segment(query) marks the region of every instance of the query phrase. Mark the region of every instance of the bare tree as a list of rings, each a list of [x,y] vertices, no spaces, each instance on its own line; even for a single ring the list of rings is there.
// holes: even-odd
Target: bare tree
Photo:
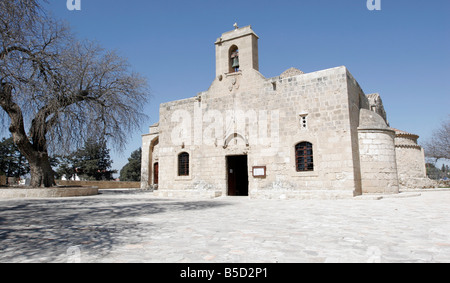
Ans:
[[[106,51],[93,42],[78,42],[72,35],[68,27],[54,20],[39,10],[39,6],[31,0],[2,0],[0,15],[2,16],[0,31],[1,46],[0,53],[0,105],[4,112],[0,119],[9,122],[9,129],[17,146],[29,162],[31,171],[31,186],[37,187],[54,185],[54,174],[49,161],[49,151],[56,153],[73,149],[82,145],[89,137],[104,138],[112,141],[116,149],[124,149],[127,134],[139,127],[140,123],[145,116],[142,111],[148,96],[147,81],[138,74],[131,72],[128,62],[113,52]]]
[[[437,161],[441,159],[445,159],[450,160],[450,115],[447,120],[443,122],[440,128],[434,131],[433,135],[430,140],[426,142],[425,147],[426,156]]]

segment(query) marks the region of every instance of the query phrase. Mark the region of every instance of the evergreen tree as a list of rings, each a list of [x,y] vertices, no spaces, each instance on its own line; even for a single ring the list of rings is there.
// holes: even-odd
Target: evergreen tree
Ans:
[[[141,163],[142,151],[140,147],[139,149],[131,153],[130,159],[129,157],[128,159],[128,163],[121,169],[120,174],[120,180],[123,181],[133,181],[137,182],[140,181],[141,177]]]
[[[88,179],[99,180],[113,180],[113,174],[117,172],[116,170],[110,170],[112,166],[112,161],[110,157],[110,151],[107,147],[106,143],[103,139],[98,141],[92,138],[87,140],[83,148],[78,151],[74,153],[74,163],[75,167],[80,174],[85,175]]]
[[[113,180],[113,174],[118,172],[115,170],[111,170],[112,166],[112,161],[110,157],[110,151],[107,147],[106,143],[103,139],[97,140],[91,138],[86,141],[83,147],[68,155],[64,156],[58,156],[59,168],[56,170],[59,177],[66,176],[66,178],[71,178],[76,174],[81,177],[91,180]]]
[[[75,164],[75,159],[74,154],[68,154],[70,155],[62,156],[57,156],[55,157],[58,168],[55,171],[57,180],[63,177],[64,177],[69,180],[77,174],[77,169],[74,164]]]
[[[14,143],[12,138],[3,138],[0,144],[0,171],[4,172],[7,177],[14,177],[19,178],[25,175],[30,172],[30,168],[26,159],[20,152],[17,147]]]

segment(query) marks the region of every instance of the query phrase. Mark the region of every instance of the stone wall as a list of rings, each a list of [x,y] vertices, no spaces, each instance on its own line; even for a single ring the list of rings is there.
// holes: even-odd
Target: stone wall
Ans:
[[[351,153],[352,151],[353,169],[355,189],[354,195],[357,196],[362,194],[361,172],[360,163],[359,136],[358,128],[360,125],[360,114],[361,109],[369,109],[369,102],[363,91],[358,83],[347,69],[347,82],[348,104],[348,108],[350,119]]]
[[[39,189],[15,188],[10,188],[0,189],[0,199],[7,199],[40,198],[50,198],[73,197],[77,197],[98,195],[98,188],[94,187],[83,187],[81,188],[43,188]]]
[[[405,132],[400,130],[396,130],[395,144],[396,150],[396,157],[398,172],[400,187],[403,189],[430,188],[438,187],[437,186],[436,182],[428,178],[426,174],[425,160],[425,156],[423,148],[419,146],[417,142],[419,137],[416,135]]]
[[[216,42],[216,77],[208,89],[191,98],[160,104],[160,123],[151,127],[149,134],[143,136],[142,188],[155,187],[153,165],[159,163],[159,176],[158,193],[164,196],[184,196],[188,195],[214,197],[228,194],[228,173],[227,156],[247,155],[249,196],[255,198],[332,198],[351,197],[365,193],[399,193],[397,162],[403,159],[403,149],[396,149],[394,142],[394,131],[389,127],[386,113],[379,94],[366,95],[345,66],[309,73],[305,73],[292,67],[277,77],[266,78],[259,72],[258,53],[258,37],[249,26],[224,33]],[[295,146],[303,142],[311,143],[313,149],[314,171],[297,172]],[[178,176],[178,156],[183,153],[189,154],[189,176]],[[239,49],[240,67],[238,73],[230,69],[230,50]],[[252,176],[252,167],[266,167],[266,176],[257,178]],[[417,151],[415,157],[419,167],[422,161]],[[400,176],[408,169],[400,168]],[[415,154],[407,153],[408,158]]]
[[[396,154],[394,138],[395,138],[395,131],[387,126],[385,119],[378,114],[370,110],[364,109],[360,109],[360,124],[358,129],[359,137],[359,147],[360,157],[361,175],[362,193],[386,193],[390,194],[399,193],[398,174],[396,160]]]
[[[248,26],[225,33],[219,38],[217,40],[215,44],[216,48],[216,76],[220,76],[230,71],[230,64],[229,60],[230,56],[230,49],[236,46],[239,50],[239,55],[240,69],[243,70],[251,70],[249,69],[259,70],[258,49],[258,36],[253,31],[250,26]]]
[[[92,186],[97,187],[100,189],[104,189],[135,188],[140,188],[141,184],[140,182],[126,182],[104,181],[63,181],[60,180],[56,181],[59,186],[73,186],[94,187]]]
[[[362,187],[363,193],[377,193],[392,194],[399,193],[399,188],[396,163],[396,159],[394,143],[394,132],[387,130],[371,130],[360,130],[359,136],[360,138],[360,142]]]
[[[350,123],[351,111],[347,89],[347,70],[344,66],[312,73],[283,78],[278,77],[266,79],[256,70],[250,70],[216,79],[208,90],[192,98],[162,104],[160,108],[160,120],[158,129],[160,146],[158,150],[160,190],[182,190],[219,192],[223,195],[227,194],[226,156],[248,154],[249,194],[253,197],[276,194],[281,197],[298,196],[300,191],[319,192],[334,191],[332,195],[352,196],[360,191],[360,181],[354,165],[359,156],[352,151],[352,144],[357,143],[356,129],[357,121]],[[314,172],[297,172],[295,166],[295,144],[305,141],[312,143],[314,148]],[[190,176],[177,177],[177,157],[182,151],[190,154]],[[254,166],[267,166],[267,177],[262,179],[252,177],[250,169]],[[143,136],[144,144],[148,148],[149,141],[153,136]],[[359,102],[359,91],[354,99],[357,109]],[[307,116],[307,126],[303,127],[302,116]]]
[[[147,190],[156,188],[156,185],[153,179],[154,175],[153,168],[154,170],[154,164],[159,161],[158,151],[159,145],[159,126],[160,125],[156,124],[150,127],[150,133],[142,136],[142,148],[141,171],[141,189]]]

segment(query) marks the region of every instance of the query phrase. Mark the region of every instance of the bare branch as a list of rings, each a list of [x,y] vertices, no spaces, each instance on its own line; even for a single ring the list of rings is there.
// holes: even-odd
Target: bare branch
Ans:
[[[13,135],[16,143],[30,163],[32,175],[45,174],[41,181],[33,182],[38,185],[51,183],[51,170],[48,160],[48,149],[55,153],[74,149],[91,137],[98,138],[106,138],[114,144],[116,149],[122,149],[127,141],[126,136],[131,132],[138,129],[145,116],[141,111],[148,98],[147,81],[139,75],[131,72],[128,62],[113,52],[106,51],[98,45],[88,41],[80,42],[75,40],[67,26],[54,20],[45,14],[35,0],[1,0],[0,5],[0,105],[6,115],[0,115],[0,119],[10,124],[9,130]]]
[[[447,120],[442,123],[440,128],[434,131],[433,135],[430,140],[426,142],[424,146],[425,148],[426,156],[433,159],[437,161],[441,159],[445,159],[450,160],[450,115]]]

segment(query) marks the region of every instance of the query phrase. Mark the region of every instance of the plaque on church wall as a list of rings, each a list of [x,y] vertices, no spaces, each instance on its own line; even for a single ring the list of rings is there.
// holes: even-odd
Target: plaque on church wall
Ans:
[[[252,172],[253,170],[253,177],[258,178],[265,178],[266,176],[266,166],[254,166]]]

